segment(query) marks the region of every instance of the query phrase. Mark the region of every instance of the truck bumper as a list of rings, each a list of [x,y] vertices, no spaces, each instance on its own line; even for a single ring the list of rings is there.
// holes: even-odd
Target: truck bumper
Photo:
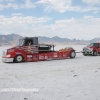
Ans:
[[[2,58],[2,61],[5,62],[13,62],[14,58]]]
[[[82,54],[93,55],[93,52],[90,52],[86,51],[81,53],[84,53]]]

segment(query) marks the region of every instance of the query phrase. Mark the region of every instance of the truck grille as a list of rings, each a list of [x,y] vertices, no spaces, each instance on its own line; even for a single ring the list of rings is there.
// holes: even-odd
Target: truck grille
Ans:
[[[84,48],[83,51],[85,52],[86,51],[90,51],[90,48]]]

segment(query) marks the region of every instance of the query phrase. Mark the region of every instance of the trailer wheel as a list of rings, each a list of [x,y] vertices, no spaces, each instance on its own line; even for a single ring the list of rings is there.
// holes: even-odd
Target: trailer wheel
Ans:
[[[15,62],[19,63],[23,61],[23,56],[21,55],[17,55],[14,60]]]
[[[97,56],[97,51],[93,51],[93,56]]]
[[[70,58],[75,58],[76,54],[75,51],[71,51],[70,54]]]

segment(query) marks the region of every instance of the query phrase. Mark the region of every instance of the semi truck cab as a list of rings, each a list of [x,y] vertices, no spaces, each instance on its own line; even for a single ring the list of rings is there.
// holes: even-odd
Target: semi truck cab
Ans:
[[[2,54],[2,58],[3,62],[17,62],[28,61],[27,58],[28,57],[32,56],[34,53],[34,55],[37,54],[42,53],[46,52],[44,53],[49,52],[55,52],[54,49],[54,45],[50,44],[39,44],[38,39],[38,37],[24,37],[26,38],[19,39],[18,43],[16,44],[18,45],[12,48],[10,48],[6,50],[4,50]]]

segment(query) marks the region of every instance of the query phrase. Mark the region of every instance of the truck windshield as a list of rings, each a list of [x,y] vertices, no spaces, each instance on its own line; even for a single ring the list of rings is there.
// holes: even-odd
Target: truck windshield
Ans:
[[[98,46],[98,44],[96,43],[92,43],[88,46]]]
[[[19,46],[23,46],[24,44],[24,39],[20,39],[17,45]]]

